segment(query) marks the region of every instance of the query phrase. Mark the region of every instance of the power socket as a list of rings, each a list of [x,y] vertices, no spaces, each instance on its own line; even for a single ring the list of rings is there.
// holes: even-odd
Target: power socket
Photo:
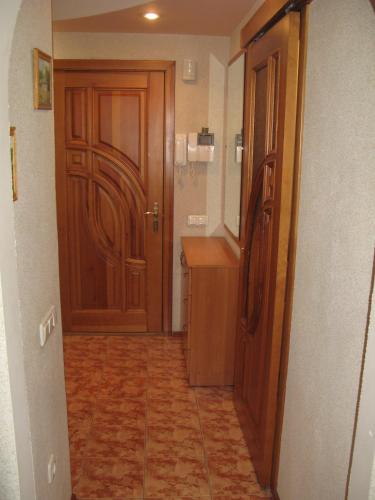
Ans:
[[[51,454],[48,463],[48,482],[50,485],[53,481],[56,475],[57,466],[56,464],[56,460],[53,454]]]
[[[188,226],[207,226],[208,224],[208,216],[206,215],[189,215],[188,218]]]

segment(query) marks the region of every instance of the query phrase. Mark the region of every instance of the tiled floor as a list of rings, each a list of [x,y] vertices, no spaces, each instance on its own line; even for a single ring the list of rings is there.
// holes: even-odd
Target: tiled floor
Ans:
[[[168,337],[133,337],[67,336],[64,340],[65,368],[73,489],[79,500],[99,499],[112,500],[148,499],[159,500],[253,500],[270,496],[259,488],[233,406],[232,393],[229,389],[190,388],[187,383],[181,339]]]

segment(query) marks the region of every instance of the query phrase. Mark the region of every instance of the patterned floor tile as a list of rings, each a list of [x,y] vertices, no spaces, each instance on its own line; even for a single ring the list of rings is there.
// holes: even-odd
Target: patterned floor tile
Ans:
[[[147,457],[163,459],[170,456],[184,458],[204,460],[204,450],[200,430],[194,424],[194,422],[187,421],[185,424],[177,424],[174,422],[158,424],[149,424],[147,431]]]
[[[100,383],[86,383],[78,378],[74,380],[66,381],[66,385],[65,385],[67,397],[70,399],[74,398],[82,400],[86,400],[91,401],[98,397],[100,389]]]
[[[157,399],[159,400],[170,401],[175,399],[179,401],[192,402],[194,401],[194,392],[190,389],[186,387],[174,387],[173,391],[169,388],[155,387],[151,385],[148,390],[148,395],[149,399]]]
[[[220,496],[214,495],[211,500],[264,500],[264,498],[272,498],[269,492],[264,492],[263,494],[262,492],[262,496],[254,495],[236,495],[236,494],[228,496],[229,495],[223,495],[225,496],[219,495]]]
[[[132,460],[137,459],[143,462],[145,449],[145,430],[136,426],[126,425],[118,426],[98,424],[100,425],[92,425],[87,439],[87,443],[84,452],[86,458],[118,458],[125,457]]]
[[[188,425],[197,429],[200,429],[200,423],[196,404],[190,400],[172,400],[174,399],[167,400],[149,399],[147,407],[148,425],[161,424],[168,424],[173,423],[177,425]]]
[[[156,497],[144,497],[148,500],[211,500],[211,497],[209,496],[189,497],[177,497],[174,495],[170,496]]]
[[[82,461],[78,459],[71,459],[70,464],[71,471],[71,475],[72,489],[75,491],[82,472]]]
[[[256,500],[269,497],[269,493],[259,488],[234,407],[232,388],[190,388],[187,383],[186,369],[181,340],[162,336],[143,337],[121,336],[64,336],[64,353],[72,479],[73,490],[79,500]]]
[[[212,454],[208,456],[208,466],[212,491],[213,495],[231,495],[235,494],[248,495],[262,495],[262,491],[257,481],[251,461],[248,455],[242,456],[232,456],[229,461],[225,453],[220,453],[216,454]]]
[[[69,423],[78,426],[85,426],[88,420],[91,420],[93,415],[94,409],[94,403],[92,399],[69,398],[67,402],[68,419]]]
[[[144,400],[128,399],[97,399],[93,413],[93,423],[96,425],[100,424],[117,426],[128,425],[136,426],[142,429],[145,427],[146,411],[146,404]]]
[[[90,433],[91,423],[88,423],[83,426],[82,424],[74,425],[68,425],[69,446],[71,458],[78,459],[82,459],[85,455],[85,449],[87,445],[89,433]]]
[[[146,378],[139,378],[135,377],[131,378],[120,376],[107,377],[103,382],[99,392],[98,393],[98,397],[105,399],[144,398],[146,397],[147,387],[147,383]]]
[[[117,460],[111,459],[88,459],[83,462],[82,469],[82,473],[76,491],[78,498],[85,497],[92,498],[115,497],[125,497],[136,498],[142,497],[143,493],[143,485],[144,469],[143,462],[138,460],[130,460],[123,458]]]
[[[202,461],[196,459],[192,459],[180,457],[165,457],[164,459],[158,458],[148,458],[146,468],[146,497],[166,498],[175,495],[176,497],[197,496],[209,496],[209,491],[208,474]]]

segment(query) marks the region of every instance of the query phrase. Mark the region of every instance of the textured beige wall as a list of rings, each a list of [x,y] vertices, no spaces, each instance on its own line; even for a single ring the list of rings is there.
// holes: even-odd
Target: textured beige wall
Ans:
[[[17,460],[15,431],[14,424],[14,414],[11,395],[8,358],[7,348],[5,334],[5,328],[2,291],[0,282],[0,399],[1,403],[0,422],[0,498],[4,500],[16,500],[20,499],[19,474]]]
[[[375,454],[374,452],[372,471],[370,487],[370,490],[368,500],[375,500]]]
[[[218,105],[222,109],[224,105],[223,75],[229,52],[229,38],[223,37],[176,35],[117,34],[109,33],[63,33],[59,32],[54,34],[54,49],[56,58],[151,59],[176,60],[176,133],[186,133],[200,130],[202,126],[215,126],[218,142],[215,165],[175,168],[174,213],[174,250],[173,330],[180,330],[180,283],[181,275],[179,258],[181,249],[180,240],[182,235],[202,236],[216,232],[221,223],[222,187],[222,165],[221,159],[222,127],[223,113],[217,115]],[[197,60],[197,82],[182,82],[182,66],[184,57]],[[187,226],[187,215],[192,214],[205,214],[209,215],[210,225],[207,232],[205,227],[195,228]]]
[[[21,0],[3,0],[1,4],[0,29],[0,61],[2,69],[0,73],[0,170],[1,174],[0,191],[0,226],[1,230],[0,245],[1,316],[0,327],[0,399],[1,403],[0,422],[0,495],[1,500],[35,499],[31,450],[29,439],[30,433],[26,395],[26,383],[23,365],[22,336],[20,325],[14,233],[14,205],[12,200],[9,146],[9,118],[8,85],[9,58],[14,27]]]
[[[375,497],[375,486],[374,482],[375,478],[374,460],[375,454],[375,348],[375,295],[372,289],[372,296],[369,301],[369,318],[365,359],[362,378],[362,385],[359,406],[358,418],[350,479],[348,500],[370,499]]]
[[[27,396],[29,409],[30,429],[36,496],[37,500],[68,500],[70,496],[69,452],[68,447],[65,391],[63,371],[61,320],[43,349],[39,346],[38,330],[39,322],[52,304],[56,305],[59,319],[60,313],[55,197],[53,111],[37,111],[33,109],[33,48],[37,47],[51,55],[52,50],[51,9],[50,0],[28,0],[23,2],[17,21],[10,59],[9,88],[10,119],[12,124],[17,127],[17,156],[19,199],[14,205],[18,292],[22,333]],[[57,461],[57,473],[53,485],[47,485],[47,463],[51,453],[55,454]]]
[[[308,46],[307,78],[301,191],[292,331],[278,489],[281,500],[342,500],[344,495],[350,450],[369,295],[375,228],[375,167],[374,163],[375,111],[375,67],[372,60],[375,49],[374,13],[368,0],[315,0],[311,4]]]

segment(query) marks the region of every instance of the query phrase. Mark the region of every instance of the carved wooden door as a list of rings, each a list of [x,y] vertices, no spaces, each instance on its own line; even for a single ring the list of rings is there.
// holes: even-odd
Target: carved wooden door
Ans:
[[[247,214],[244,235],[242,239],[240,274],[240,313],[236,352],[235,395],[237,409],[260,483],[264,486],[270,485],[275,427],[281,347],[291,212],[296,122],[299,33],[299,13],[290,13],[256,42],[249,47],[247,55],[247,103],[248,109],[246,128],[248,169],[251,173],[247,191],[249,195],[245,209]]]
[[[164,126],[164,72],[55,71],[56,176],[62,309],[64,330],[76,332],[123,332],[160,331],[162,327],[162,270]]]

